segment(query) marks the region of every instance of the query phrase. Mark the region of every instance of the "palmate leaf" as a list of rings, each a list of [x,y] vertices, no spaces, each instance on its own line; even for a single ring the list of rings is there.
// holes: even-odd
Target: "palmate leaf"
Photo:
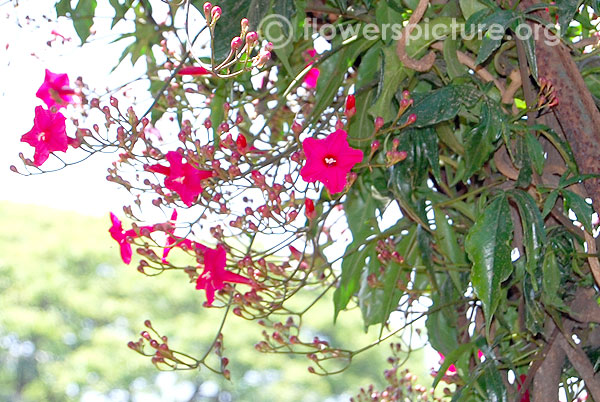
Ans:
[[[486,333],[489,333],[489,327],[493,316],[502,298],[501,288],[502,282],[509,277],[513,270],[511,255],[510,241],[513,233],[513,226],[510,213],[510,209],[506,194],[503,193],[492,200],[481,212],[475,223],[471,228],[466,238],[465,247],[470,259],[473,264],[471,274],[471,281],[478,298],[482,301],[486,323]]]

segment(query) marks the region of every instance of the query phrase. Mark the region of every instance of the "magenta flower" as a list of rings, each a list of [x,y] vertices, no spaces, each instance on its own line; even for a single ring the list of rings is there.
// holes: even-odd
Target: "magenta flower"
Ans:
[[[316,88],[318,79],[321,71],[317,68],[311,68],[305,77],[304,82],[308,88],[312,89]],[[308,66],[312,65],[317,54],[315,49],[311,49],[307,51],[309,57],[307,61],[309,61]]]
[[[119,244],[121,257],[125,264],[130,264],[132,257],[132,249],[131,245],[127,240],[127,238],[134,238],[144,236],[148,236],[156,229],[152,226],[146,226],[138,227],[137,230],[132,229],[125,231],[122,226],[122,222],[118,219],[116,215],[111,212],[110,217],[112,225],[109,229],[112,238]]]
[[[330,134],[324,139],[320,139],[308,138],[303,141],[303,149],[306,156],[306,163],[300,171],[300,174],[306,182],[313,182],[318,181],[322,182],[332,195],[333,194],[343,191],[347,183],[347,176],[353,166],[363,160],[363,152],[350,147],[347,141],[347,135],[346,131],[340,129]]]
[[[109,228],[109,232],[112,238],[119,244],[121,257],[125,264],[130,264],[132,257],[132,249],[131,244],[127,241],[127,237],[132,237],[132,238],[137,236],[136,232],[132,229],[125,231],[123,229],[121,221],[111,211],[110,218],[113,225]]]
[[[60,109],[73,102],[73,98],[74,90],[69,87],[69,79],[67,74],[56,74],[46,69],[45,72],[45,79],[43,83],[36,93],[37,97],[44,101],[49,108],[55,106]]]
[[[197,278],[196,289],[204,289],[206,293],[207,303],[208,307],[213,304],[215,291],[222,289],[224,286],[224,282],[238,283],[251,285],[252,281],[248,278],[242,276],[226,270],[226,250],[222,245],[218,245],[216,249],[206,248],[204,255],[204,269],[201,275]]]
[[[35,110],[34,125],[32,129],[21,137],[21,142],[27,143],[35,148],[34,159],[35,166],[41,166],[48,158],[50,153],[58,151],[66,152],[69,144],[70,140],[67,136],[65,122],[66,118],[59,112],[55,113],[45,109],[41,106],[37,106]]]
[[[202,180],[212,177],[213,173],[209,171],[200,170],[190,163],[184,160],[183,156],[175,151],[168,151],[166,158],[170,165],[169,167],[157,164],[147,167],[148,171],[166,175],[165,184],[166,188],[178,194],[183,202],[189,207],[195,202],[199,194],[203,191]]]

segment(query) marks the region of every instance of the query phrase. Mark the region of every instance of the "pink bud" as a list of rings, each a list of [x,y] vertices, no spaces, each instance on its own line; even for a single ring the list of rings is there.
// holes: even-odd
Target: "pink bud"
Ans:
[[[220,7],[219,6],[215,6],[211,11],[212,23],[216,22],[221,16],[222,15],[222,11]]]
[[[410,97],[410,92],[408,90],[404,90],[402,93],[403,100],[404,99],[409,99]]]
[[[373,152],[379,148],[380,146],[380,141],[376,140],[372,142],[371,147],[371,148]]]
[[[378,131],[383,127],[384,123],[384,119],[380,116],[378,116],[375,120],[374,124],[375,126],[375,130]]]
[[[237,36],[233,38],[231,42],[231,49],[234,51],[238,51],[236,50],[240,49],[243,44],[243,43],[242,39],[238,36]]]
[[[246,42],[249,46],[253,46],[258,40],[258,36],[256,32],[252,31],[246,35]]]
[[[246,31],[247,30],[249,26],[249,22],[247,18],[243,18],[241,21],[241,28],[242,32]]]
[[[296,121],[294,121],[291,127],[292,132],[297,135],[299,135],[303,130],[301,124]]]
[[[209,14],[213,7],[211,3],[209,2],[205,2],[203,6],[203,10],[205,14],[205,15],[209,15]]]
[[[409,115],[407,120],[407,124],[412,124],[416,122],[417,120],[417,115],[413,113]]]

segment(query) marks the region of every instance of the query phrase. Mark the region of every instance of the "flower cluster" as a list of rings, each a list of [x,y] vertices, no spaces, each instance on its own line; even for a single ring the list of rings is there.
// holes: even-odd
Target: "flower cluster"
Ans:
[[[65,123],[66,119],[58,110],[74,102],[74,90],[70,88],[68,74],[56,74],[46,69],[45,72],[45,80],[35,95],[46,104],[47,110],[41,106],[36,106],[35,111],[34,124],[31,130],[22,136],[21,141],[27,143],[35,148],[33,165],[39,167],[48,159],[50,154],[57,151],[66,152],[69,145],[75,147],[79,146],[78,140],[67,136]]]

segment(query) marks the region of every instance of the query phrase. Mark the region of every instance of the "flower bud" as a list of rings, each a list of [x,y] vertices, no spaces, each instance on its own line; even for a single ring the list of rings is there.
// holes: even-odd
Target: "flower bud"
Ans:
[[[384,123],[384,119],[380,116],[378,116],[375,120],[374,124],[375,128],[375,131],[378,131],[383,127]]]
[[[213,24],[221,17],[222,13],[222,11],[220,7],[219,6],[215,6],[211,11],[211,24]]]
[[[231,47],[232,51],[236,51],[240,49],[243,44],[243,43],[242,39],[238,36],[237,36],[233,38],[231,42]]]
[[[355,100],[355,96],[353,95],[348,95],[346,101],[344,115],[349,119],[356,114]]]
[[[246,35],[246,43],[247,43],[249,47],[254,45],[258,40],[258,36],[256,32],[252,31]]]

